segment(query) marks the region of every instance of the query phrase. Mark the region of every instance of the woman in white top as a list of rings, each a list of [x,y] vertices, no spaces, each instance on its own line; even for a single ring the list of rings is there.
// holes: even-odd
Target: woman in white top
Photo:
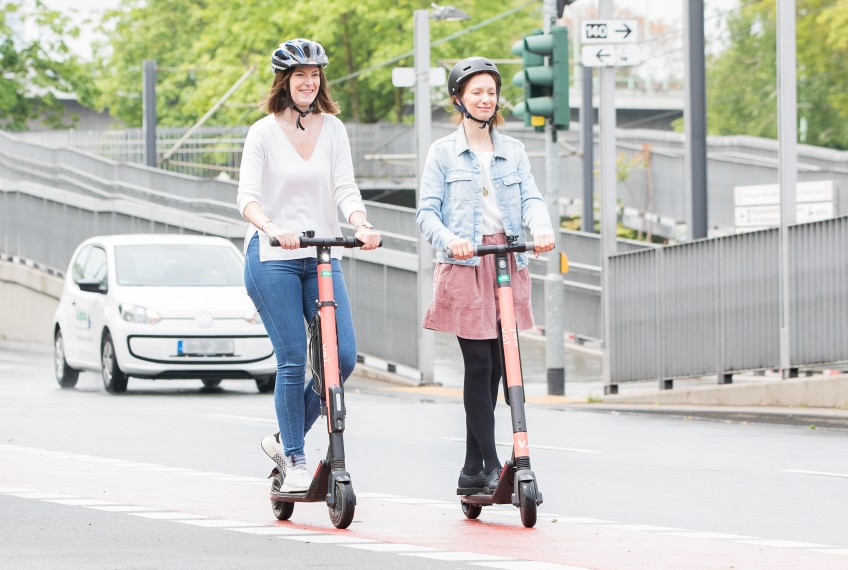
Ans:
[[[305,39],[293,39],[280,44],[271,57],[275,78],[264,104],[269,114],[251,126],[244,144],[237,201],[242,216],[250,223],[245,240],[245,286],[259,312],[273,345],[278,365],[275,389],[275,408],[280,432],[262,439],[262,449],[286,471],[283,492],[306,491],[311,481],[304,450],[304,436],[320,414],[320,404],[311,381],[305,386],[307,352],[304,319],[308,322],[316,311],[317,287],[315,248],[299,248],[299,236],[312,229],[318,237],[342,236],[336,209],[355,227],[355,237],[364,243],[363,249],[373,249],[379,246],[380,236],[367,221],[360,191],[355,183],[349,141],[344,125],[334,116],[340,110],[331,95],[322,70],[329,62],[321,44]],[[356,343],[349,300],[340,265],[341,248],[334,248],[332,263],[338,333],[339,365],[343,381],[352,373],[356,359]],[[277,238],[282,247],[271,247],[269,237]]]

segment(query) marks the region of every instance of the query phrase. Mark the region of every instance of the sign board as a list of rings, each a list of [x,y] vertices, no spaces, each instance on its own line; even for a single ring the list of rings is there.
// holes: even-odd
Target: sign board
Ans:
[[[637,47],[629,45],[590,45],[582,47],[581,54],[581,62],[584,66],[594,67],[631,66],[640,64],[640,59]]]
[[[780,187],[776,184],[763,185],[739,186],[734,188],[734,200],[735,204],[734,219],[737,228],[761,228],[779,226],[781,221],[780,196]],[[836,214],[836,191],[835,184],[831,179],[822,181],[798,182],[796,188],[796,224],[833,218]]]
[[[392,84],[396,87],[411,87],[415,85],[415,72],[413,67],[397,67],[392,69]],[[430,86],[441,86],[446,84],[446,70],[442,67],[430,68]]]
[[[586,20],[581,23],[581,44],[611,44],[634,43],[638,42],[638,35],[637,31],[638,25],[636,20]]]

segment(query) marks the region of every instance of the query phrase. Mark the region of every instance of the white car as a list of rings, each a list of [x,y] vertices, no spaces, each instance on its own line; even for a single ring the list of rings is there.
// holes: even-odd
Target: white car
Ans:
[[[57,382],[64,388],[75,387],[80,370],[100,371],[107,391],[117,394],[126,390],[128,377],[154,379],[200,379],[208,387],[216,386],[224,379],[254,379],[260,392],[272,392],[275,384],[276,364],[271,343],[243,284],[243,255],[233,244],[224,238],[199,236],[146,234],[100,236],[85,240],[74,252],[67,271],[62,296],[54,318],[54,363]]]

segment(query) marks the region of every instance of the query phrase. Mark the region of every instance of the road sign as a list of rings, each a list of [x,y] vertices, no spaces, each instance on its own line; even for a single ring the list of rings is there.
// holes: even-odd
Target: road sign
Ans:
[[[392,84],[396,87],[412,87],[415,83],[415,77],[414,68],[410,67],[398,67],[392,69]],[[446,82],[446,70],[442,67],[430,68],[430,86],[443,86]]]
[[[582,47],[581,54],[581,62],[584,66],[594,67],[631,66],[640,64],[640,60],[637,47],[628,45],[590,45]]]
[[[778,184],[739,186],[734,188],[735,208],[734,215],[736,228],[756,229],[780,225],[780,189]],[[796,223],[802,223],[833,218],[836,214],[835,200],[836,196],[836,187],[832,180],[798,182],[796,188]]]
[[[581,23],[581,38],[582,44],[612,43],[616,44],[625,43],[635,43],[638,41],[637,24],[637,20],[586,20]]]

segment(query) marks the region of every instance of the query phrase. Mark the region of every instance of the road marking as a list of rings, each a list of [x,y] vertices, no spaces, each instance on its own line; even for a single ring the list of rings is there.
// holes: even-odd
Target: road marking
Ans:
[[[267,423],[276,424],[278,423],[276,419],[262,418],[225,414],[210,414],[211,417],[221,418],[248,422],[253,423]]]
[[[675,536],[680,536],[690,538],[694,538],[718,540],[735,540],[754,539],[757,537],[716,532],[678,532],[676,533],[671,533]]]
[[[147,512],[127,513],[132,515],[147,518],[162,520],[178,520],[201,519],[211,519],[207,516],[187,513],[165,511],[163,512]]]
[[[740,540],[739,543],[752,544],[760,546],[765,546],[779,548],[837,548],[836,546],[830,545],[811,543],[787,540]]]
[[[226,528],[226,530],[258,535],[296,535],[315,534],[316,531],[306,530],[282,526],[273,526],[271,527],[264,526],[260,527],[236,528]]]
[[[794,469],[783,469],[782,472],[802,474],[819,476],[823,476],[844,478],[848,478],[848,474],[815,471]]]
[[[507,570],[592,570],[588,568],[566,565],[561,565],[550,563],[534,561],[511,561],[509,562],[493,562],[489,563],[483,562],[471,562],[470,565],[491,568],[497,568]]]
[[[235,527],[251,527],[264,526],[260,523],[255,523],[243,521],[238,521],[222,519],[207,519],[205,520],[183,520],[173,521],[179,523],[212,528]]]
[[[644,524],[626,524],[616,523],[612,525],[608,525],[612,528],[625,530],[645,532],[654,532],[685,531],[686,529],[677,528]],[[602,526],[608,526],[606,525],[599,525]]]
[[[65,505],[80,506],[98,506],[115,505],[115,503],[113,502],[94,499],[76,498],[71,498],[67,499],[46,499],[46,502]]]
[[[156,509],[148,507],[127,505],[108,505],[104,506],[89,506],[86,508],[108,512],[123,512],[128,513],[144,511],[155,511],[160,509]]]
[[[561,447],[542,445],[533,444],[530,449],[539,449],[564,452],[594,454],[603,452],[597,450],[574,448]],[[441,437],[442,440],[465,443],[466,439],[457,437],[449,437]],[[496,442],[496,446],[509,447],[513,447],[513,442]]]
[[[411,556],[444,561],[509,561],[513,560],[512,558],[490,555],[467,552],[462,552],[448,551],[446,552],[439,552],[407,553],[398,553],[402,556]]]
[[[309,536],[304,535],[280,536],[280,539],[300,541],[305,543],[326,544],[353,544],[376,543],[380,541],[375,540],[348,536],[335,534],[317,534]]]
[[[377,552],[387,552],[391,553],[410,552],[415,552],[436,551],[437,549],[430,547],[396,543],[376,543],[372,544],[355,544],[347,545],[347,547],[351,548]]]
[[[69,499],[74,497],[69,495],[58,493],[45,492],[33,491],[28,492],[20,492],[6,493],[10,495],[21,498],[42,499]]]
[[[818,552],[831,554],[844,555],[848,556],[848,549],[815,549],[814,552]]]

